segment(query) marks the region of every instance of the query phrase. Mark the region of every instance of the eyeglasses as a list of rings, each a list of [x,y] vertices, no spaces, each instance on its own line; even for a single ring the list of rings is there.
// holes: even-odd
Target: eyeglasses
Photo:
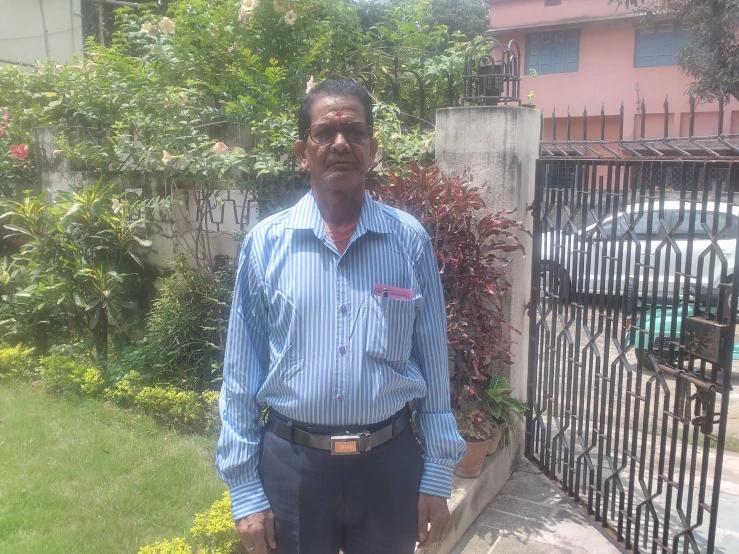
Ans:
[[[326,123],[321,123],[311,126],[306,132],[306,137],[310,137],[314,142],[320,145],[327,145],[333,143],[337,134],[341,132],[345,139],[349,142],[355,144],[361,144],[367,141],[370,137],[372,133],[372,128],[364,122],[352,122],[340,126],[336,126]]]

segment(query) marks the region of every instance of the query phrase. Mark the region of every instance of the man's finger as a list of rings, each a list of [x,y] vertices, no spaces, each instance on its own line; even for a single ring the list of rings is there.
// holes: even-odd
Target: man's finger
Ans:
[[[267,515],[265,523],[265,529],[266,541],[269,548],[273,550],[276,549],[276,537],[274,515],[271,510]]]
[[[428,504],[422,494],[418,502],[418,542],[422,544],[426,541],[428,533],[429,513]]]

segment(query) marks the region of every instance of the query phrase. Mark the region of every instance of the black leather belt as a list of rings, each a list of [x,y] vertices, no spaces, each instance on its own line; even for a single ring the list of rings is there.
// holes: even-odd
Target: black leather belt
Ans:
[[[290,420],[270,409],[266,429],[283,439],[308,447],[330,451],[332,455],[354,455],[366,452],[389,441],[396,436],[408,426],[411,416],[410,410],[407,406],[386,421],[367,426],[365,430],[360,426],[354,426],[347,429],[311,426]]]

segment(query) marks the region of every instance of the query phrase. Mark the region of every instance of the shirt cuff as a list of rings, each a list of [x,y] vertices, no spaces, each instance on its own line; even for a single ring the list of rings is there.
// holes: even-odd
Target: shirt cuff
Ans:
[[[429,460],[425,460],[423,473],[419,490],[421,492],[430,495],[450,499],[452,490],[453,467]]]
[[[230,494],[233,518],[235,521],[243,518],[249,515],[267,510],[271,507],[264,492],[261,480],[258,478],[234,487],[230,489]]]

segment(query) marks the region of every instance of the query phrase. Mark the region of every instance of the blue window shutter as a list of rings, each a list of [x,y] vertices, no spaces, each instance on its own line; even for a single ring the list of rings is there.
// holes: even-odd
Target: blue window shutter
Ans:
[[[634,63],[635,67],[647,67],[668,66],[677,65],[677,55],[681,47],[690,40],[689,31],[683,30],[679,22],[672,22],[672,30],[667,32],[660,32],[660,22],[647,32],[637,28],[635,42],[635,58]]]
[[[533,69],[540,74],[574,72],[579,70],[579,42],[580,38],[579,31],[560,32],[556,32],[531,35],[527,38],[526,69]]]

